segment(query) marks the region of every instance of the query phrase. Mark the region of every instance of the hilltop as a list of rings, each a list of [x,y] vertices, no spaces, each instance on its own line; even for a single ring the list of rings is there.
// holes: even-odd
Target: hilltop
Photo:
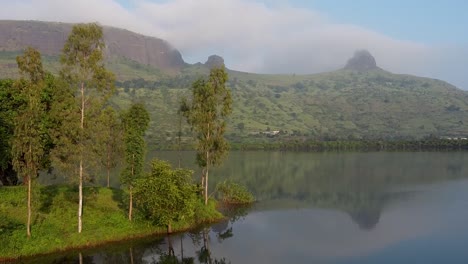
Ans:
[[[228,84],[232,91],[234,103],[234,111],[228,125],[228,137],[233,142],[254,142],[276,140],[258,132],[273,131],[282,131],[277,137],[285,138],[296,137],[307,137],[321,140],[338,139],[389,139],[420,138],[430,136],[468,136],[468,94],[445,81],[388,72],[378,66],[378,60],[369,51],[361,50],[349,58],[344,68],[331,72],[307,75],[280,75],[258,74],[228,70],[230,79]],[[108,67],[118,76],[118,93],[111,99],[116,108],[125,108],[133,101],[143,101],[148,106],[152,119],[148,137],[152,147],[160,148],[174,143],[178,124],[177,109],[181,96],[188,96],[191,83],[197,78],[207,74],[211,67],[224,64],[222,56],[213,55],[204,63],[191,65],[184,62],[180,53],[164,40],[148,37],[120,29],[104,27]],[[71,24],[25,21],[0,21],[0,78],[14,77],[16,73],[15,57],[27,45],[35,46],[43,53],[45,67],[54,72],[58,71],[58,56],[62,44],[71,28]],[[188,140],[191,132],[186,125],[183,129],[184,139]]]

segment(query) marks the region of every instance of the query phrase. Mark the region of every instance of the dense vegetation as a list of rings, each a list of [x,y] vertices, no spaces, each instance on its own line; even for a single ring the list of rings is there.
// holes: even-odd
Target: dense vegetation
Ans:
[[[144,103],[134,102],[125,110],[119,113],[107,102],[114,91],[114,75],[105,68],[102,51],[104,46],[102,28],[96,24],[79,24],[74,26],[64,46],[58,77],[44,71],[40,53],[31,47],[17,57],[20,79],[0,81],[0,151],[1,155],[0,166],[0,234],[2,241],[0,260],[98,244],[103,242],[167,231],[186,229],[200,223],[219,219],[223,216],[215,209],[215,201],[208,200],[206,183],[202,198],[201,189],[193,181],[192,172],[181,168],[173,170],[167,162],[153,160],[149,173],[144,171],[146,148],[145,133],[150,125],[150,116]],[[209,124],[203,132],[216,136],[209,137],[207,147],[215,162],[208,161],[211,165],[220,164],[220,158],[227,150],[227,144],[224,140],[224,121],[219,121],[215,115],[213,120],[201,119],[190,119],[191,124],[201,125]],[[107,173],[107,184],[109,188],[110,172],[123,157],[124,161],[120,182],[126,190],[105,188],[94,183],[104,169]],[[201,78],[194,83],[193,90],[221,89],[228,78],[223,68],[211,70],[209,82]],[[61,186],[39,186],[35,180],[41,170],[58,171],[69,180],[69,184]],[[191,107],[184,109],[184,116],[213,116],[212,109],[198,109]],[[219,97],[216,92],[202,97],[205,102]],[[218,75],[223,77],[222,87],[215,86],[220,82],[211,78]],[[27,187],[27,193],[22,186],[2,187],[20,183]],[[224,152],[216,156],[220,149]]]
[[[279,136],[274,131],[292,139],[305,139],[318,141],[415,140],[433,136],[438,138],[447,137],[466,137],[468,133],[468,106],[466,93],[442,81],[405,75],[398,75],[380,70],[357,72],[348,69],[329,73],[302,76],[258,75],[228,71],[230,78],[227,84],[231,91],[233,103],[233,112],[227,123],[226,134],[230,142],[239,144],[269,141]],[[142,100],[147,104],[151,117],[166,121],[150,127],[147,136],[149,142],[155,142],[158,149],[174,149],[177,141],[177,106],[181,98],[189,96],[190,92],[187,80],[186,84],[153,86],[153,84],[142,84],[142,87],[118,88],[118,96],[111,98],[112,103],[119,107],[127,106],[131,100]],[[209,72],[204,66],[190,66],[178,76],[173,78],[174,82],[181,79],[193,80],[201,72]],[[191,129],[185,125],[182,129],[182,143],[187,148],[194,148],[190,145]]]
[[[84,187],[85,218],[82,233],[76,233],[76,226],[69,223],[76,223],[76,205],[79,195],[77,186],[35,186],[34,188],[32,236],[28,239],[25,232],[26,214],[26,193],[23,185],[5,188],[0,188],[0,196],[2,200],[0,204],[0,233],[2,244],[0,248],[0,259],[22,257],[76,248],[88,247],[101,244],[107,241],[115,241],[146,236],[153,234],[164,234],[168,231],[164,225],[155,225],[151,219],[146,220],[144,215],[137,214],[137,221],[129,221],[126,214],[127,195],[123,190],[98,187]],[[204,207],[202,200],[198,199],[195,204],[196,214],[172,223],[172,230],[185,230],[191,228],[196,224],[220,219],[222,215],[216,210],[214,201]]]

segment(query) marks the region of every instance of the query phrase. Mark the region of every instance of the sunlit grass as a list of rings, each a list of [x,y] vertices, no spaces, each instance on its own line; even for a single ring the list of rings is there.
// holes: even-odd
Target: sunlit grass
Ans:
[[[48,186],[44,187],[36,186],[34,192],[34,207],[32,229],[32,236],[29,240],[26,235],[26,189],[22,186],[0,188],[0,258],[14,258],[70,249],[97,245],[107,242],[128,239],[166,232],[166,227],[155,226],[151,223],[138,217],[131,223],[127,218],[125,194],[122,190],[96,187],[88,187],[84,189],[83,233],[77,234],[77,224],[78,192],[77,188],[65,186]],[[197,207],[196,218],[173,224],[172,231],[181,231],[193,227],[197,224],[214,221],[223,217],[215,208],[214,200],[206,208],[201,202]]]

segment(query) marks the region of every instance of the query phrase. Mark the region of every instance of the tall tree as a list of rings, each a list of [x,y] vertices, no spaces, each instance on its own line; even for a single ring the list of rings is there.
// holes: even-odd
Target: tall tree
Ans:
[[[126,185],[129,191],[129,208],[128,217],[130,221],[132,220],[133,204],[133,187],[136,179],[140,178],[142,176],[145,157],[146,146],[145,145],[144,135],[148,127],[150,119],[149,114],[144,105],[140,103],[137,103],[132,105],[128,111],[123,114],[122,119],[124,129],[125,157],[125,166],[121,175],[121,180],[124,185]]]
[[[227,153],[229,148],[228,144],[224,137],[226,125],[226,118],[232,113],[232,102],[230,90],[226,86],[228,76],[224,67],[211,69],[208,80],[201,78],[195,81],[192,86],[192,100],[191,104],[184,100],[181,105],[180,109],[184,110],[184,115],[192,128],[197,134],[198,145],[197,146],[197,164],[203,169],[202,182],[205,204],[208,204],[208,179],[210,166],[219,165]]]
[[[78,24],[74,26],[65,44],[61,58],[62,67],[60,75],[70,91],[75,94],[75,104],[66,107],[67,116],[63,116],[61,132],[57,140],[55,160],[64,167],[71,168],[73,172],[77,171],[79,191],[78,218],[78,233],[82,232],[83,192],[83,182],[88,177],[92,167],[96,166],[98,152],[99,126],[96,125],[99,119],[99,114],[104,103],[112,93],[114,89],[114,75],[107,71],[104,65],[103,56],[104,43],[102,28],[95,23],[90,24]]]
[[[45,153],[41,138],[44,133],[42,129],[42,116],[44,111],[44,107],[41,102],[41,95],[45,85],[44,80],[45,74],[42,67],[41,56],[39,52],[32,48],[27,48],[23,56],[17,56],[17,62],[21,78],[15,83],[15,87],[19,90],[20,95],[24,98],[25,104],[18,111],[15,121],[14,133],[12,143],[12,150],[13,166],[18,175],[23,178],[23,182],[27,185],[27,236],[31,237],[30,225],[31,227],[31,193],[32,179],[36,177],[41,166],[41,162]]]
[[[102,126],[101,143],[102,144],[101,151],[101,164],[105,167],[107,176],[107,187],[110,188],[110,174],[111,170],[117,166],[122,157],[122,150],[123,152],[122,143],[122,126],[117,115],[115,111],[112,107],[106,107],[101,113],[99,125]]]

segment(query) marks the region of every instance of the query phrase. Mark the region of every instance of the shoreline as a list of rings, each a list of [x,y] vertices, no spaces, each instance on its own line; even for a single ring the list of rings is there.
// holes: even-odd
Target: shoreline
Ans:
[[[138,234],[117,239],[100,241],[96,243],[73,247],[64,248],[64,249],[53,250],[49,252],[41,253],[32,255],[22,256],[15,258],[4,258],[0,257],[0,263],[6,263],[20,261],[27,261],[37,257],[44,257],[51,256],[55,254],[60,254],[75,251],[82,250],[86,250],[96,248],[103,246],[122,243],[142,239],[153,237],[163,237],[167,235],[175,235],[187,232],[188,231],[195,230],[205,225],[208,225],[223,221],[226,217],[224,216],[215,220],[203,222],[192,226],[176,230],[171,233],[157,231],[149,234]]]
[[[122,190],[101,187],[84,189],[87,196],[85,204],[86,215],[84,228],[81,234],[77,233],[75,224],[76,216],[74,198],[76,191],[73,187],[55,186],[42,186],[35,190],[44,197],[37,198],[37,206],[34,213],[33,230],[31,239],[26,237],[25,222],[25,214],[26,210],[24,201],[26,194],[24,186],[0,187],[0,197],[4,197],[0,209],[0,227],[2,246],[0,250],[0,264],[22,260],[30,260],[35,257],[48,255],[83,249],[89,249],[110,244],[158,236],[167,235],[167,228],[163,226],[158,226],[149,221],[141,219],[130,222],[127,218],[124,208],[119,207],[122,200],[118,196],[123,194]],[[192,220],[173,222],[171,234],[176,234],[192,230],[227,219],[217,207],[217,201],[211,200],[207,206],[199,204],[197,213]]]
[[[209,225],[223,221],[228,217],[223,216],[219,218],[201,222],[190,226],[177,229],[170,233],[162,231],[157,231],[147,234],[138,233],[133,235],[120,238],[99,241],[97,242],[84,244],[80,246],[74,246],[70,247],[60,248],[46,252],[30,255],[25,255],[17,257],[0,257],[0,263],[12,263],[18,261],[26,261],[31,260],[36,257],[46,257],[51,255],[70,252],[78,250],[83,250],[95,248],[107,245],[115,244],[153,237],[162,237],[166,235],[175,235],[187,232],[188,231],[195,230],[205,225]]]

